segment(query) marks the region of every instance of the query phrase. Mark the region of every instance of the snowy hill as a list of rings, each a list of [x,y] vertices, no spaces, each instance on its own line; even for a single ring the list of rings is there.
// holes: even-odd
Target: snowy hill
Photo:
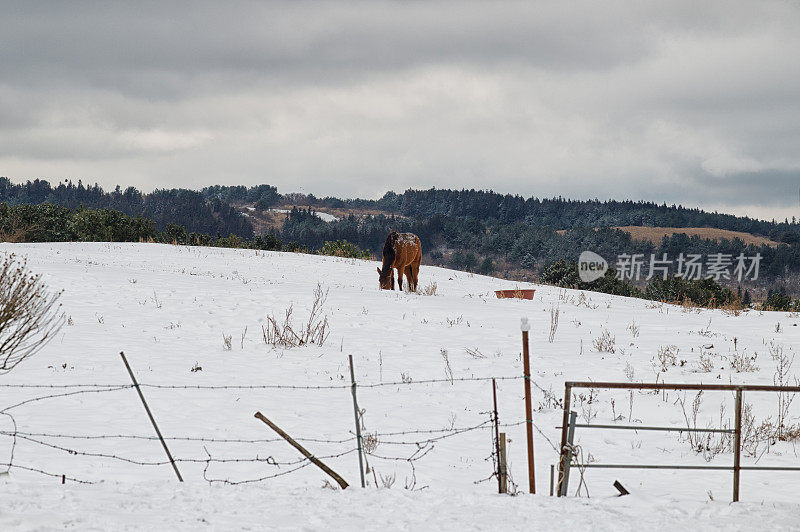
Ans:
[[[573,473],[569,499],[547,498],[550,464],[555,464],[564,380],[590,380],[772,384],[780,357],[791,359],[800,340],[800,317],[783,313],[693,310],[632,299],[539,286],[533,301],[496,300],[493,290],[517,287],[518,283],[431,267],[421,268],[420,287],[436,283],[435,296],[378,290],[375,262],[298,254],[144,244],[1,244],[0,250],[27,257],[30,269],[44,275],[50,287],[65,290],[61,300],[68,323],[43,351],[0,379],[2,419],[1,462],[15,464],[58,476],[13,467],[3,481],[4,502],[0,525],[34,529],[49,526],[151,528],[168,522],[171,528],[238,527],[447,529],[530,526],[549,529],[671,527],[684,522],[703,527],[795,527],[800,508],[796,501],[799,473],[742,472],[742,503],[730,507],[731,472],[589,470],[584,474],[591,500],[572,498],[579,474]],[[732,453],[695,452],[683,433],[577,430],[585,461],[730,465]],[[510,377],[498,382],[499,417],[510,439],[510,472],[522,492],[527,489],[519,321],[525,315],[531,323],[537,489],[542,496],[498,497],[492,474],[491,387],[488,377]],[[680,398],[690,416],[694,393],[587,392],[572,403],[584,422],[687,426]],[[296,327],[308,316],[317,283],[329,294],[321,313],[327,316],[329,334],[324,344],[281,349],[266,344],[263,329],[272,314],[281,323],[289,306]],[[353,355],[365,435],[373,437],[368,492],[360,493],[347,355]],[[261,411],[349,481],[353,488],[338,493],[322,487],[326,477],[252,415]],[[124,350],[186,482],[178,486],[121,361],[119,352]],[[696,426],[730,424],[734,405],[729,394],[708,392],[701,397]],[[742,461],[764,465],[800,466],[791,442],[764,443]],[[777,396],[763,392],[746,398],[758,422],[777,415]],[[614,499],[616,478],[634,494]],[[615,352],[598,352],[596,343],[605,336]],[[798,423],[800,402],[791,408],[788,423]],[[552,311],[558,310],[558,326],[550,343]],[[788,384],[794,384],[800,362],[789,368]],[[16,388],[16,384],[75,387],[69,388]]]

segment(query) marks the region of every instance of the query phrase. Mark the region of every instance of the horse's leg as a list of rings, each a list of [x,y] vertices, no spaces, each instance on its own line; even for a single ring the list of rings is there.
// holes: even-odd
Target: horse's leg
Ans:
[[[403,289],[403,279],[402,272],[401,268],[397,268],[397,273],[399,290],[402,291]]]
[[[408,287],[409,291],[414,292],[416,288],[413,277],[412,266],[410,265],[406,266],[404,272],[408,283]]]
[[[412,272],[412,278],[415,291],[418,285],[418,277],[421,260],[421,255],[415,259],[410,268]]]

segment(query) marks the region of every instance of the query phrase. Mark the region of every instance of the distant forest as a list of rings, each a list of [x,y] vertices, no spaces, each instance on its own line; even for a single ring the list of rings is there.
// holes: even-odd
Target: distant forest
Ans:
[[[14,185],[8,178],[0,178],[0,203],[11,205],[48,203],[70,208],[108,209],[151,220],[159,232],[171,225],[185,227],[185,232],[225,238],[232,235],[245,240],[264,235],[255,235],[253,223],[243,211],[244,206],[262,211],[274,206],[293,206],[280,227],[271,228],[269,236],[292,246],[318,250],[328,241],[345,240],[374,252],[380,249],[389,230],[411,231],[421,236],[426,262],[479,273],[501,275],[526,280],[536,279],[542,267],[561,259],[575,260],[582,250],[593,250],[612,262],[621,253],[676,257],[680,253],[762,255],[759,287],[775,287],[795,293],[800,292],[800,225],[797,220],[767,221],[650,202],[526,198],[474,190],[408,190],[402,193],[388,192],[379,200],[345,199],[298,194],[280,195],[274,186],[211,186],[198,191],[182,189],[158,190],[145,194],[132,187],[106,192],[100,186],[67,181],[54,186],[42,179]],[[679,234],[665,238],[658,244],[633,240],[628,233],[612,227],[629,225],[663,227],[710,227],[766,236],[779,245],[746,246],[740,239],[715,241]],[[315,215],[315,210],[344,209],[353,213],[328,223]]]

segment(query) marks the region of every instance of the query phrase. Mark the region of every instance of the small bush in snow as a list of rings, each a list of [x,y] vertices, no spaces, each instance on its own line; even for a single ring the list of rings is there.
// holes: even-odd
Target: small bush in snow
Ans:
[[[559,307],[552,307],[551,305],[550,311],[551,323],[550,325],[549,342],[553,343],[555,335],[557,330],[560,310]]]
[[[608,330],[604,330],[600,337],[593,339],[593,346],[598,352],[615,353],[615,338]]]
[[[750,356],[744,353],[734,352],[728,359],[731,368],[738,373],[747,372],[753,372],[758,371],[759,367],[755,363],[757,358],[757,354]]]
[[[421,295],[431,296],[435,296],[437,293],[437,282],[431,282],[423,288],[417,287],[417,293]]]
[[[713,359],[713,355],[709,353],[701,353],[699,359],[698,366],[700,371],[706,373],[713,371],[715,369],[715,365]]]
[[[371,259],[371,253],[369,250],[363,251],[356,245],[346,240],[337,240],[335,241],[326,241],[318,253],[322,255],[334,256],[348,258],[367,259]]]
[[[266,344],[276,347],[288,348],[312,344],[322,346],[329,335],[327,315],[321,315],[328,296],[328,290],[324,291],[319,283],[314,292],[314,300],[308,318],[299,330],[295,330],[292,321],[293,305],[286,310],[282,324],[273,315],[267,316],[267,326],[262,328],[263,337]]]
[[[668,345],[666,346],[660,346],[656,356],[662,372],[666,372],[669,366],[677,366],[677,356],[679,349],[674,345]]]

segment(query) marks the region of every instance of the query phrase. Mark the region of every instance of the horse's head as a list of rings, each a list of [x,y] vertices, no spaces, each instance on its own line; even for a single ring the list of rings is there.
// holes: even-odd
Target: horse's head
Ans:
[[[393,270],[389,267],[387,274],[384,276],[379,267],[377,269],[379,276],[379,284],[381,289],[389,289],[394,290],[394,274]]]

